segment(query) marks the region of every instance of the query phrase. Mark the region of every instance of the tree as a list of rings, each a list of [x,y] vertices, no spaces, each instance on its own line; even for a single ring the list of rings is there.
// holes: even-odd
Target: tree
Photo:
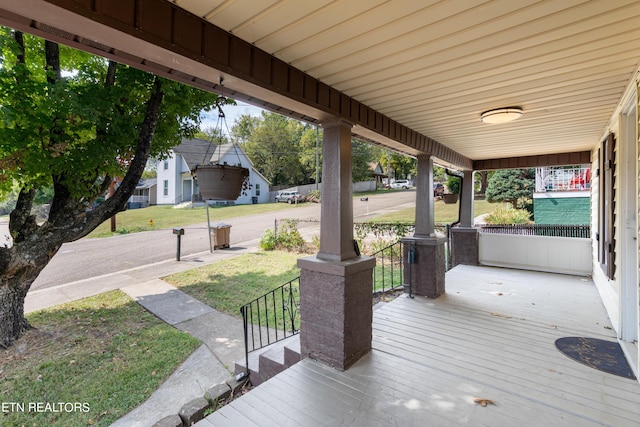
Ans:
[[[216,96],[129,67],[14,31],[0,28],[1,61],[0,66],[0,142],[0,195],[10,192],[13,187],[18,187],[17,201],[10,215],[9,230],[14,243],[9,247],[0,247],[0,346],[8,347],[30,327],[24,316],[24,299],[32,283],[63,244],[84,237],[100,224],[122,209],[137,185],[149,156],[161,157],[184,136],[192,136],[200,121],[200,112],[215,104]],[[38,189],[53,189],[50,211],[43,222],[37,222],[32,210]],[[121,184],[112,196],[95,209],[88,209],[97,198],[105,194],[113,177],[122,177]]]
[[[235,142],[242,143],[249,141],[253,132],[260,122],[260,118],[249,115],[242,115],[236,119],[231,129],[231,134],[232,138]]]
[[[370,164],[374,159],[372,146],[368,143],[356,140],[352,140],[352,178],[353,182],[365,181],[366,180],[371,180],[373,171]]]
[[[490,179],[486,192],[486,200],[490,202],[510,202],[515,210],[518,208],[518,204],[524,205],[524,200],[532,198],[535,185],[535,173],[533,169],[508,169],[496,171]]]
[[[278,114],[263,111],[261,119],[256,125],[249,139],[243,145],[245,151],[256,167],[273,185],[290,184],[297,184],[302,181],[304,176],[299,156],[299,143],[304,127],[301,123]]]
[[[379,158],[380,165],[388,165],[393,171],[393,177],[396,179],[402,179],[406,178],[411,174],[415,176],[417,173],[417,160],[409,156],[395,152],[391,152],[390,159],[385,151]]]

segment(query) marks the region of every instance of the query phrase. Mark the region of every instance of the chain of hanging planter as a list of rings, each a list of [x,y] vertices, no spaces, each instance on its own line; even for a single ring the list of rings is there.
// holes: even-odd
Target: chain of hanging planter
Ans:
[[[193,176],[197,179],[201,197],[205,200],[229,201],[234,200],[251,188],[249,177],[249,169],[242,166],[241,158],[236,142],[232,140],[231,144],[239,161],[235,166],[226,162],[221,163],[223,146],[221,145],[216,146],[213,142],[216,134],[223,135],[223,124],[225,127],[228,135],[231,137],[222,106],[228,99],[221,94],[217,99],[215,105],[218,111],[218,119],[209,145],[202,161],[202,165],[198,165],[191,171]],[[218,154],[218,158],[215,162],[214,160],[216,150]],[[213,148],[210,158],[209,151]],[[222,78],[220,83],[222,87]]]

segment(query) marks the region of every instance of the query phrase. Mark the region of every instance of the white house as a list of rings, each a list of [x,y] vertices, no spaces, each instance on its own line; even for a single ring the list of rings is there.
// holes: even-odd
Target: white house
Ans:
[[[183,138],[182,143],[172,149],[168,158],[157,162],[157,204],[178,204],[184,202],[191,202],[202,201],[199,192],[197,179],[192,176],[191,171],[198,165],[213,163],[239,165],[250,170],[249,178],[252,187],[234,201],[237,204],[265,203],[269,201],[269,181],[255,169],[251,161],[239,145],[235,144],[228,144],[218,145],[202,139],[189,139]]]

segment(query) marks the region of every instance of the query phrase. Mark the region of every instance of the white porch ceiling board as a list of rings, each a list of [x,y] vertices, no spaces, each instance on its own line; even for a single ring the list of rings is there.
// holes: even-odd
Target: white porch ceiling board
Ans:
[[[445,6],[440,2],[430,4],[419,2],[393,2],[377,8],[370,13],[361,16],[349,25],[343,25],[328,34],[320,34],[311,40],[297,43],[295,47],[301,53],[290,63],[323,80],[328,70],[344,69],[346,67],[337,62],[341,60],[348,60],[352,56],[365,57],[364,61],[368,62],[374,59],[366,54],[374,54],[376,59],[383,58],[388,54],[398,52],[398,46],[408,47],[406,37],[415,33],[435,23],[444,12]],[[459,13],[474,7],[472,2],[450,4],[447,9],[448,13]],[[285,49],[284,53],[288,56],[290,52]],[[318,50],[319,45],[324,47]],[[425,40],[418,40],[419,43]]]
[[[544,90],[527,97],[527,113],[526,118],[539,117],[543,113],[553,114],[556,109],[571,102],[580,105],[593,100],[601,101],[607,105],[619,97],[619,84],[616,80],[610,83],[602,83],[598,88],[594,88],[591,82],[583,84],[584,89],[575,90],[571,87],[557,89]],[[441,103],[441,107],[433,111],[426,117],[422,115],[421,110],[417,108],[399,109],[393,112],[394,117],[404,123],[416,125],[423,121],[431,125],[436,119],[445,120],[449,126],[457,127],[456,120],[461,110],[477,111],[491,104],[502,105],[501,100],[492,98],[478,99],[469,99],[463,97],[459,99],[451,99]],[[472,115],[476,121],[479,117],[479,113]]]
[[[175,4],[196,14],[399,122],[473,159],[589,150],[598,142],[627,85],[640,64],[640,1],[626,0],[591,1],[581,0],[473,0],[429,1],[401,0],[319,0],[314,2],[290,0],[173,0]],[[501,126],[489,126],[479,121],[480,112],[490,109],[514,105],[524,107],[525,115],[516,122]]]
[[[400,94],[409,93],[416,93],[416,81],[420,81],[420,87],[427,89],[433,86],[440,87],[444,84],[451,86],[468,83],[472,80],[485,81],[492,78],[504,79],[505,75],[525,76],[543,72],[548,73],[553,70],[572,66],[580,68],[591,65],[591,61],[607,62],[610,54],[621,53],[627,56],[637,46],[640,33],[636,19],[630,19],[616,26],[616,34],[612,36],[610,30],[594,31],[597,37],[587,42],[577,37],[560,39],[547,46],[544,55],[534,55],[533,51],[525,48],[498,56],[492,56],[490,62],[481,54],[456,57],[455,61],[436,63],[438,54],[433,57],[434,62],[427,67],[421,67],[401,76],[391,70],[385,70],[378,73],[379,79],[375,79],[375,74],[363,76],[358,79],[360,86],[351,88],[352,95],[366,103],[374,102],[379,98],[388,97],[390,93]],[[385,87],[380,88],[380,78],[386,82]],[[581,63],[578,67],[577,62]]]
[[[317,76],[328,83],[349,90],[344,77],[345,71],[356,70],[365,71],[369,73],[403,64],[403,70],[412,66],[417,67],[430,66],[432,62],[439,63],[431,56],[439,54],[449,60],[487,51],[501,45],[510,51],[513,49],[507,41],[509,36],[516,36],[515,40],[524,40],[537,34],[542,30],[538,27],[528,24],[518,25],[519,20],[525,22],[525,16],[531,17],[532,10],[527,14],[521,11],[523,3],[504,0],[490,3],[481,7],[468,9],[462,13],[443,17],[437,20],[430,16],[424,18],[428,25],[422,25],[418,30],[404,29],[405,33],[368,49],[362,48],[356,52],[345,52],[341,58],[330,62],[325,61],[320,69],[309,69],[309,73]],[[481,25],[483,15],[492,17]],[[328,67],[338,71],[328,72]],[[552,4],[564,5],[565,1]]]

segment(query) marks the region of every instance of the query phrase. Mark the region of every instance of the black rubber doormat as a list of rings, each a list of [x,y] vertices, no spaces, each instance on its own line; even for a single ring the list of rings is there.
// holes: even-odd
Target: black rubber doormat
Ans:
[[[578,337],[565,337],[556,340],[555,344],[558,349],[567,356],[587,366],[609,373],[631,379],[636,379],[630,367],[619,344],[619,343],[594,338]]]

